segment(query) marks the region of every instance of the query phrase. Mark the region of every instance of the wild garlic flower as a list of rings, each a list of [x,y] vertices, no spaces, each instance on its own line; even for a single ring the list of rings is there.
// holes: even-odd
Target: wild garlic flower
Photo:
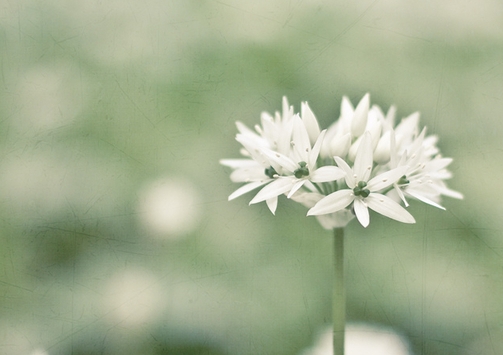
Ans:
[[[436,145],[438,138],[434,136],[426,136],[426,129],[419,131],[419,112],[402,119],[395,127],[395,106],[391,107],[386,114],[376,105],[370,106],[370,95],[366,94],[355,108],[345,96],[342,100],[340,118],[325,130],[320,130],[318,121],[307,103],[302,102],[300,115],[294,113],[293,106],[289,106],[287,99],[283,98],[283,113],[276,112],[274,116],[262,112],[261,123],[251,130],[241,122],[237,122],[238,133],[235,138],[242,146],[243,159],[224,159],[219,162],[232,169],[231,181],[245,184],[229,196],[230,200],[256,189],[261,188],[249,204],[265,201],[273,214],[277,210],[278,196],[282,195],[309,208],[308,215],[316,216],[323,227],[329,229],[345,226],[354,216],[366,228],[370,222],[369,209],[395,220],[406,223],[415,223],[414,217],[402,206],[409,206],[407,198],[418,200],[443,209],[439,203],[442,195],[461,199],[461,193],[449,189],[444,182],[452,176],[447,167],[453,159],[442,157]]]
[[[359,145],[353,169],[340,157],[334,157],[337,164],[346,172],[345,181],[348,188],[335,191],[322,199],[312,208],[308,211],[308,215],[320,215],[336,212],[347,207],[352,203],[355,214],[359,222],[366,228],[369,224],[369,213],[368,208],[388,217],[406,223],[414,223],[415,221],[412,215],[396,202],[379,192],[385,189],[399,180],[407,170],[407,166],[398,167],[384,172],[376,176],[369,180],[373,167],[373,155],[371,143],[371,137],[369,132],[365,132],[362,140]]]

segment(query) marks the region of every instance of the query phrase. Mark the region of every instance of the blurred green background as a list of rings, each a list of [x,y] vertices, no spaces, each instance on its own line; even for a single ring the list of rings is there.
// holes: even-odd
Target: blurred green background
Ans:
[[[306,209],[281,198],[276,217],[263,204],[248,206],[250,195],[228,202],[227,197],[235,188],[218,159],[239,157],[234,121],[239,120],[251,126],[259,122],[260,112],[280,110],[283,94],[299,111],[301,101],[307,100],[324,128],[338,117],[341,97],[346,94],[355,103],[368,91],[372,102],[386,109],[396,103],[399,118],[420,110],[422,124],[439,136],[443,154],[454,158],[450,187],[465,194],[464,201],[445,199],[446,212],[415,202],[410,208],[418,223],[406,226],[372,214],[368,230],[353,221],[346,231],[348,320],[389,326],[407,337],[415,354],[503,354],[503,190],[498,180],[503,176],[503,4],[500,0],[466,1],[369,1],[273,0],[171,1],[151,0],[69,1],[3,0],[0,9],[0,354],[153,354],[300,354],[330,322],[331,274],[331,233],[322,229],[313,218],[304,218]]]

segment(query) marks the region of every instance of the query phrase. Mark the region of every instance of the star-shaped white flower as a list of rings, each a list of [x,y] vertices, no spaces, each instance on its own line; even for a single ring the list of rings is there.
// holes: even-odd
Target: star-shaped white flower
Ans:
[[[298,115],[293,118],[292,147],[290,157],[275,151],[269,150],[262,150],[263,155],[267,158],[270,164],[275,170],[284,172],[286,174],[276,177],[275,181],[271,182],[261,190],[252,200],[250,204],[256,203],[276,197],[287,192],[288,199],[303,186],[307,184],[311,187],[313,183],[318,183],[334,181],[344,177],[345,173],[343,170],[335,166],[324,166],[318,168],[316,163],[326,131],[322,131],[318,137],[312,149],[311,148],[310,139],[305,125]]]
[[[444,158],[439,155],[432,157],[430,152],[436,152],[436,147],[431,147],[429,143],[425,144],[425,136],[426,128],[424,128],[419,136],[413,140],[399,158],[396,146],[395,134],[392,131],[391,140],[391,152],[390,167],[394,168],[404,166],[408,166],[404,174],[397,182],[393,184],[394,192],[403,202],[405,206],[409,206],[404,196],[406,195],[441,209],[445,210],[445,208],[439,204],[441,195],[445,195],[456,198],[462,199],[463,195],[455,191],[448,189],[443,181],[451,177],[451,173],[445,168],[452,162],[452,158]]]
[[[345,179],[348,189],[339,190],[323,198],[312,208],[308,211],[308,215],[319,215],[336,212],[345,208],[352,203],[356,217],[363,227],[368,227],[370,220],[368,208],[388,217],[404,223],[415,223],[413,216],[401,206],[390,198],[380,193],[384,189],[396,182],[404,173],[408,168],[405,166],[396,168],[380,174],[369,180],[372,170],[373,161],[372,142],[371,134],[366,131],[358,148],[358,150],[352,170],[347,163],[339,157],[334,157],[339,167],[346,172]]]

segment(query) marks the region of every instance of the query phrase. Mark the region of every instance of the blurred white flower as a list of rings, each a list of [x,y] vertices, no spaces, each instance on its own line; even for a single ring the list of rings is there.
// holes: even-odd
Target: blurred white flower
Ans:
[[[154,236],[175,239],[188,234],[197,227],[200,217],[200,196],[194,185],[188,181],[177,178],[164,178],[153,182],[144,188],[139,194],[139,216],[143,225]]]
[[[408,343],[403,337],[399,335],[391,329],[364,324],[351,324],[346,327],[345,340],[345,355],[411,355]],[[303,351],[300,355],[333,355],[332,328],[321,333],[314,346]]]
[[[414,217],[399,203],[409,206],[405,196],[442,208],[439,204],[442,195],[462,199],[461,194],[448,188],[444,181],[452,176],[446,168],[453,160],[441,156],[436,146],[437,136],[425,136],[425,129],[419,130],[419,113],[414,113],[405,118],[394,128],[396,108],[392,106],[386,114],[376,105],[370,106],[370,96],[367,92],[355,108],[345,96],[342,100],[340,118],[326,130],[321,131],[315,116],[306,102],[301,105],[301,118],[283,97],[283,114],[277,112],[274,117],[262,113],[262,126],[256,126],[254,132],[238,121],[238,133],[235,139],[244,147],[241,151],[246,159],[224,159],[219,162],[233,169],[231,181],[246,183],[229,196],[230,200],[256,189],[262,187],[250,203],[265,201],[273,214],[277,211],[278,195],[285,194],[288,198],[311,208],[307,214],[316,216],[323,227],[329,229],[345,226],[352,218],[352,213],[365,228],[370,222],[369,208],[385,216],[404,223],[415,223]]]
[[[74,122],[85,105],[89,97],[89,90],[86,79],[78,68],[65,63],[58,63],[54,65],[38,66],[21,73],[18,77],[14,90],[13,100],[8,100],[7,105],[12,106],[13,115],[12,124],[18,131],[20,137],[47,132],[51,132],[56,129]]]
[[[128,270],[113,276],[108,282],[105,294],[105,307],[104,312],[107,316],[110,322],[114,324],[119,323],[125,326],[134,327],[140,326],[153,321],[158,314],[163,305],[161,288],[156,278],[151,273],[141,270]]]

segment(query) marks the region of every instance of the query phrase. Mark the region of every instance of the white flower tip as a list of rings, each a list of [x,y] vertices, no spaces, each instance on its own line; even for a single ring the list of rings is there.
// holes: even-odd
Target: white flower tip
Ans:
[[[320,133],[320,128],[317,120],[314,114],[310,108],[307,102],[301,102],[301,114],[302,120],[305,126],[309,136],[311,143],[314,143]]]
[[[355,109],[353,117],[351,124],[351,131],[353,136],[357,137],[364,133],[365,129],[367,125],[369,108],[370,104],[370,96],[368,92],[360,101]]]
[[[403,222],[405,223],[410,224],[415,224],[416,222],[416,221],[413,217],[412,220],[407,222]]]

